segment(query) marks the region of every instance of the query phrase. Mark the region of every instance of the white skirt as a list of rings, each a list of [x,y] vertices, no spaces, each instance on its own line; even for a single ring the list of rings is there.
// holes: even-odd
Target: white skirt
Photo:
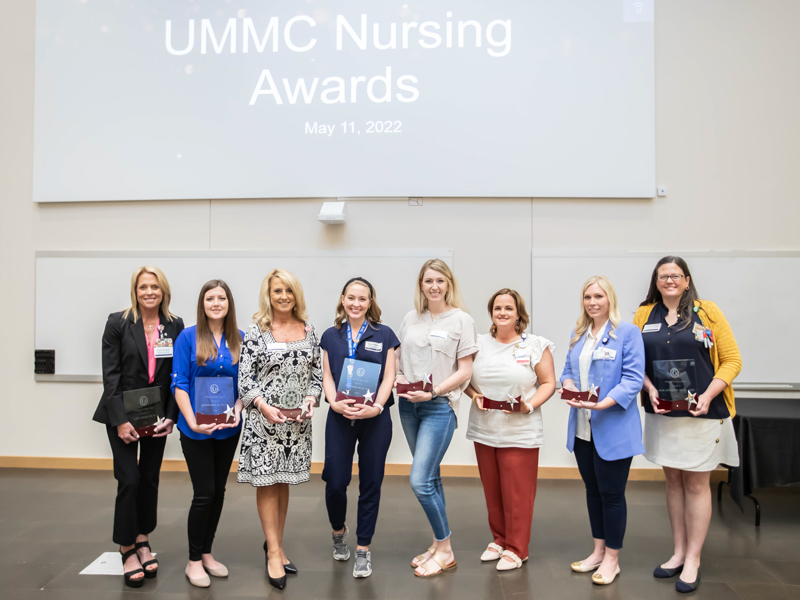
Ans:
[[[645,458],[658,465],[686,471],[701,472],[715,470],[721,463],[735,468],[739,464],[738,446],[731,418],[717,419],[682,417],[669,417],[645,412],[644,434]]]

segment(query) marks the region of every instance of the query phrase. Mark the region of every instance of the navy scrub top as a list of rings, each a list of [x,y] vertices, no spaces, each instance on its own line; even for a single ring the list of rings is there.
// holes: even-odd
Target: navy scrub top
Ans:
[[[400,341],[390,327],[382,324],[374,324],[370,322],[356,348],[355,359],[371,363],[380,364],[381,368],[378,383],[379,389],[383,379],[387,354],[389,349],[395,349],[400,346]],[[320,341],[320,347],[328,353],[328,360],[337,390],[345,359],[348,359],[347,327],[345,322],[341,328],[331,327],[324,332]],[[390,393],[389,397],[384,406],[388,408],[394,404],[394,395]],[[326,402],[330,401],[326,397]]]
[[[699,395],[707,389],[714,377],[714,370],[709,351],[701,341],[697,341],[693,329],[695,324],[703,325],[697,313],[692,312],[692,323],[685,327],[683,321],[679,320],[672,326],[667,326],[666,319],[668,310],[662,302],[653,307],[646,325],[661,324],[660,330],[643,332],[645,352],[645,370],[648,377],[657,388],[654,365],[654,361],[694,361],[694,368],[697,389],[690,390]],[[708,413],[694,418],[722,419],[731,416],[721,393],[710,402]],[[695,417],[687,411],[673,410],[661,416],[676,417]],[[651,403],[644,401],[645,412],[654,413]],[[685,400],[685,393],[679,397],[665,397],[664,400]]]

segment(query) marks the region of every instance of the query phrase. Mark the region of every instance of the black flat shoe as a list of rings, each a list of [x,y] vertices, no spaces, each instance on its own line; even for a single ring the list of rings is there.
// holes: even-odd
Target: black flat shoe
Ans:
[[[283,565],[285,570],[286,574],[298,574],[298,570],[296,566],[290,561],[289,563]],[[265,561],[269,562],[268,561],[268,546],[265,540],[263,547],[265,554]]]
[[[695,591],[699,586],[701,578],[699,568],[698,570],[697,577],[695,581],[690,583],[686,582],[679,578],[677,579],[675,587],[677,591],[683,593],[687,593]]]
[[[155,558],[142,564],[145,574],[145,578],[154,578],[157,576],[158,568],[158,562]],[[146,548],[151,551],[151,549],[148,541],[135,543],[135,549]],[[155,564],[157,568],[150,570],[147,569],[147,566]]]
[[[123,553],[121,550],[120,553],[122,557],[125,585],[129,587],[136,588],[140,587],[143,585],[145,577],[141,577],[134,579],[131,578],[140,573],[144,573],[144,569],[140,568],[130,571],[124,572],[124,563],[129,557],[136,554],[136,549],[133,548]]]
[[[683,565],[673,568],[664,568],[660,566],[655,569],[652,575],[657,578],[670,578],[682,572]]]

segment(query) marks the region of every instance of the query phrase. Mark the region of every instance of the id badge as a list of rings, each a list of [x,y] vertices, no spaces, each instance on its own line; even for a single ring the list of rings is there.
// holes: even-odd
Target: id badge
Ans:
[[[529,349],[521,348],[514,348],[514,357],[517,364],[524,365],[530,365],[530,353]]]
[[[153,348],[155,358],[169,358],[173,357],[173,340],[165,335],[163,325],[159,325],[159,338]]]
[[[287,348],[287,343],[279,342],[272,343],[267,343],[267,351],[285,351]]]

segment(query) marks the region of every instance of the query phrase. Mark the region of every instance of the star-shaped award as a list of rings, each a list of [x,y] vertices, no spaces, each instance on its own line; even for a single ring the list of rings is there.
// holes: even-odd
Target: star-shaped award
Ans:
[[[507,402],[512,406],[518,403],[518,400],[510,394],[507,394],[508,398]]]
[[[694,405],[698,404],[697,399],[697,395],[696,393],[692,393],[688,390],[686,400],[688,401],[690,408],[694,403]]]
[[[432,384],[431,379],[431,375],[429,374],[425,374],[423,380],[423,384]]]
[[[157,417],[157,421],[156,421],[155,425],[157,428],[163,425],[164,421],[164,418],[160,417]]]
[[[232,407],[226,404],[226,408],[225,412],[226,418],[226,422],[230,419],[235,419],[234,411],[234,407]]]
[[[366,393],[364,395],[365,403],[371,403],[373,402],[373,398],[372,398],[374,394],[370,392],[369,388]]]
[[[594,396],[598,397],[598,387],[593,384],[590,387],[589,394],[589,398],[590,400],[592,396]]]

